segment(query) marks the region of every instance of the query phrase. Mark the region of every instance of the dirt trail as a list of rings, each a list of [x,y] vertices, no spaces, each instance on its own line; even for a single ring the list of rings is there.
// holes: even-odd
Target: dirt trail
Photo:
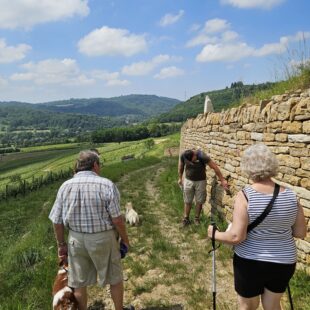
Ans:
[[[128,227],[129,235],[133,246],[133,250],[124,261],[125,287],[125,304],[131,303],[139,310],[171,309],[179,310],[183,309],[187,310],[212,309],[211,277],[212,273],[212,256],[208,252],[211,244],[204,239],[193,229],[180,229],[180,218],[166,215],[169,206],[160,201],[160,193],[156,185],[156,181],[165,168],[161,164],[139,170],[123,177],[118,184],[122,196],[135,200],[142,199],[148,218],[152,217],[156,218],[156,227],[160,233],[159,239],[169,243],[172,248],[176,247],[180,254],[176,257],[162,257],[160,253],[156,254],[150,250],[156,241],[154,237],[149,237],[147,233],[142,233],[142,229],[151,228],[151,224],[143,220],[139,227]],[[236,298],[233,287],[232,265],[230,258],[220,258],[221,254],[217,250],[217,310],[224,310],[237,309]],[[89,291],[89,309],[96,310],[102,309],[109,310],[114,309],[108,288],[91,287]],[[134,270],[136,265],[147,266],[147,270],[136,276]],[[155,267],[150,263],[156,259],[159,261]],[[132,182],[144,178],[141,183]],[[157,305],[167,305],[163,309]]]

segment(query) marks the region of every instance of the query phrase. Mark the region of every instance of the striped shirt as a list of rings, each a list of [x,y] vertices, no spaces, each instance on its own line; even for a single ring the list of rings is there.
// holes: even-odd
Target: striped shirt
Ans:
[[[287,264],[291,264],[296,262],[296,248],[294,239],[292,235],[292,227],[296,221],[298,207],[295,193],[291,190],[287,188],[284,191],[279,193],[274,203],[270,212],[258,226],[248,233],[246,240],[235,246],[235,253],[239,256],[248,259]],[[264,194],[256,191],[251,187],[246,187],[244,191],[248,199],[248,209],[249,223],[253,222],[265,209],[272,198],[273,194]]]
[[[77,232],[90,233],[96,233],[113,229],[114,228],[111,219],[121,215],[120,208],[120,196],[117,187],[110,180],[101,177],[91,171],[80,171],[73,178],[63,183],[59,190],[54,204],[49,216],[49,219],[56,224],[63,224],[69,229]]]

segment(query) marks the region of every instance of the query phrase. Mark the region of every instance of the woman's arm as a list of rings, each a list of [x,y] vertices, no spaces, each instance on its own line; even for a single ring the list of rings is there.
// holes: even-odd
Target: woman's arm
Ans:
[[[233,220],[230,229],[224,232],[216,231],[215,234],[215,240],[225,243],[233,245],[238,244],[245,240],[247,235],[248,217],[247,206],[247,202],[243,194],[240,190],[237,195],[234,203]],[[210,225],[208,229],[208,236],[212,239],[212,233],[213,227]]]
[[[299,202],[298,203],[298,210],[296,220],[293,226],[292,227],[292,232],[294,237],[303,239],[304,238],[306,237],[307,231],[305,218],[304,214],[303,209]]]

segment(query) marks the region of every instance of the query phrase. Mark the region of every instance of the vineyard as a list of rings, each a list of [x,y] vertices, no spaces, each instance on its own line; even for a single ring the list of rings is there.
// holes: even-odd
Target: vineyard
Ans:
[[[101,155],[101,166],[114,164],[121,161],[121,159],[129,154],[138,159],[143,157],[147,152],[151,153],[152,151],[147,142],[148,140],[144,141],[102,144],[77,144],[43,147],[36,147],[26,148],[18,153],[11,153],[1,157],[0,166],[0,200],[6,199],[20,195],[24,195],[29,192],[37,190],[43,186],[72,176],[73,172],[73,165],[79,151],[83,149],[97,148]],[[163,146],[158,143],[157,152],[163,151]],[[166,141],[162,140],[157,139],[157,141]]]

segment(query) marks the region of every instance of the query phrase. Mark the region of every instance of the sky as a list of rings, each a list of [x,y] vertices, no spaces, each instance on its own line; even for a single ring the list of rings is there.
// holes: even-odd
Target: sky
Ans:
[[[183,101],[199,93],[229,87],[233,82],[241,81],[245,84],[255,84],[279,79],[286,66],[298,62],[309,55],[310,23],[310,0],[144,0],[0,0],[0,101],[19,101],[35,103],[74,98],[104,98],[132,94],[147,94],[175,98]]]

